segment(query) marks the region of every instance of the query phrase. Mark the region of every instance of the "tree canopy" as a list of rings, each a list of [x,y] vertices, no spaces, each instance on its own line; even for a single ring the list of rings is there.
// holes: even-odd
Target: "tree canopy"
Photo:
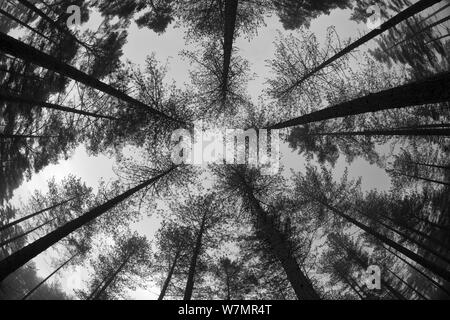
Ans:
[[[81,11],[79,25],[69,25],[70,14],[66,1],[7,1],[0,4],[0,299],[38,299],[120,300],[141,297],[163,300],[247,300],[282,299],[297,300],[409,300],[448,299],[450,295],[450,51],[448,2],[436,0],[392,0],[381,3],[363,0],[302,1],[286,0],[78,0],[69,2]],[[357,29],[350,39],[338,22],[318,32],[314,22],[339,15]],[[372,6],[378,6],[381,26],[372,30],[367,26]],[[137,52],[146,47],[141,36],[164,42],[161,48],[151,43],[153,52]],[[113,166],[90,168],[91,159],[110,159]],[[174,48],[179,34],[184,38],[176,58],[164,55]],[[109,169],[109,175],[94,183],[89,175]],[[370,270],[379,270],[379,287],[372,287]],[[182,61],[187,73],[174,67],[173,60]],[[76,159],[82,152],[90,159],[80,165]],[[38,178],[49,174],[55,177],[42,183]],[[258,43],[275,33],[271,43]]]

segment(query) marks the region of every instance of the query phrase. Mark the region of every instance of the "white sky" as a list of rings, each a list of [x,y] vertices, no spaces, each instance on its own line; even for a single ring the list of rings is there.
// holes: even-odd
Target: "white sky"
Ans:
[[[164,34],[158,35],[148,29],[140,29],[133,23],[129,30],[128,42],[124,48],[124,58],[129,60],[136,64],[144,65],[145,57],[155,51],[157,60],[163,63],[169,58],[168,79],[173,78],[179,86],[188,81],[188,71],[191,66],[178,55],[182,50],[186,49],[183,29],[174,29],[172,24]],[[45,190],[47,180],[55,177],[57,182],[70,174],[80,177],[89,186],[96,188],[100,179],[108,181],[115,178],[113,170],[114,160],[104,156],[93,157],[87,155],[85,148],[81,146],[74,151],[73,155],[69,160],[61,161],[56,165],[50,165],[39,173],[32,176],[31,180],[26,182],[14,193],[12,204],[18,204],[22,201],[26,201],[35,189]],[[251,63],[251,73],[256,73],[258,77],[249,84],[248,91],[252,97],[257,97],[264,87],[264,80],[270,77],[270,71],[266,65],[266,60],[273,58],[274,48],[273,42],[278,30],[286,34],[276,16],[266,19],[267,27],[260,28],[258,35],[250,40],[240,38],[236,43],[241,55]],[[330,16],[322,16],[312,22],[310,30],[316,34],[319,42],[323,42],[327,27],[334,25],[340,37],[345,38],[349,37],[356,38],[359,34],[367,31],[365,25],[359,25],[349,19],[351,10],[334,10]],[[363,177],[362,186],[365,191],[373,188],[388,189],[390,185],[389,179],[385,171],[369,164],[363,160],[357,159],[349,168],[350,177]],[[294,151],[290,150],[286,145],[281,145],[282,163],[287,169],[299,170],[303,166],[301,157]],[[55,268],[51,264],[51,254],[43,254],[35,259],[39,270],[38,274],[43,277],[47,276]],[[62,283],[65,290],[70,293],[74,287],[79,287],[80,283],[72,269],[60,273],[59,279],[67,278]],[[146,218],[136,227],[139,231],[149,235],[154,233],[159,223],[152,218]],[[132,297],[143,299],[156,299],[157,290],[146,291],[138,290]],[[338,178],[342,175],[346,164],[341,158],[335,169]],[[94,22],[99,18],[94,15]]]

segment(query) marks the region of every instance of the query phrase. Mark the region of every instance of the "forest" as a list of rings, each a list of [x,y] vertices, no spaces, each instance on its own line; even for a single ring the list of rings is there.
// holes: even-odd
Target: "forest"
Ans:
[[[450,0],[27,0],[0,0],[0,300],[450,300]],[[236,128],[245,132],[225,149],[228,161],[194,163],[173,161],[174,149],[184,159],[199,127],[202,133]],[[267,157],[278,164],[276,172],[267,172]],[[251,153],[254,140],[258,146],[257,154]],[[181,130],[189,139],[173,135]]]

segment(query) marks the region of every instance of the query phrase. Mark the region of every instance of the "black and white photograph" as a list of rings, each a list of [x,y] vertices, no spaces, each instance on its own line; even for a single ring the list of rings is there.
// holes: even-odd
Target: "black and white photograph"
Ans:
[[[146,301],[172,319],[266,318],[308,303],[358,304],[402,300],[450,300],[450,0],[0,0],[0,300],[85,300]]]

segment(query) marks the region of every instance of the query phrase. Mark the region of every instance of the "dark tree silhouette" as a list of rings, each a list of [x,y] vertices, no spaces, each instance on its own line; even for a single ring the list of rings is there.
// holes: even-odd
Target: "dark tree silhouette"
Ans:
[[[192,235],[187,228],[178,225],[170,222],[164,222],[162,227],[161,227],[157,236],[158,248],[157,261],[162,264],[167,262],[168,268],[156,268],[158,272],[161,269],[165,277],[158,300],[163,300],[168,290],[174,275],[179,272],[183,265],[187,264],[188,254],[190,250],[190,245],[192,242]]]
[[[61,74],[79,82],[113,96],[136,107],[145,108],[149,113],[153,113],[154,115],[169,119],[176,122],[183,123],[133,98],[121,91],[116,89],[111,86],[92,77],[73,67],[54,58],[5,34],[0,33],[0,38],[1,42],[0,50],[12,55]]]
[[[204,195],[188,199],[186,203],[178,205],[174,208],[174,212],[179,220],[190,228],[190,232],[194,235],[191,245],[190,261],[188,270],[186,284],[184,292],[184,300],[191,300],[193,295],[195,282],[199,275],[198,268],[199,261],[208,247],[213,247],[220,236],[220,228],[227,216],[227,212],[215,198],[215,194]]]
[[[1,270],[0,277],[0,281],[2,281],[10,274],[19,268],[27,262],[59,241],[74,231],[90,222],[114,207],[116,205],[138,192],[154,183],[175,169],[173,168],[152,178],[129,190],[110,200],[77,218],[45,236],[13,254],[0,262]]]
[[[407,257],[445,279],[450,281],[450,274],[444,267],[434,262],[429,260],[382,234],[373,228],[361,222],[354,217],[333,205],[332,202],[336,202],[344,196],[337,197],[336,190],[341,192],[349,188],[345,179],[340,186],[335,186],[330,177],[329,172],[324,171],[322,175],[313,168],[309,167],[306,176],[297,175],[297,193],[299,197],[303,197],[322,207],[339,217],[352,224],[369,234],[381,242],[401,253]],[[330,191],[334,193],[337,198],[330,199]]]
[[[319,71],[355,49],[359,47],[367,42],[372,39],[400,23],[401,22],[441,1],[439,0],[420,0],[384,23],[378,28],[371,31],[359,39],[355,41],[315,68],[311,70],[303,76],[295,83],[280,94],[283,95],[288,94],[291,90],[298,86],[307,79]]]
[[[311,281],[301,270],[298,262],[293,254],[293,244],[291,243],[289,231],[289,222],[287,221],[288,230],[280,230],[276,223],[275,216],[282,212],[269,212],[263,208],[261,200],[257,200],[257,190],[261,190],[266,183],[259,175],[258,171],[250,170],[246,170],[242,168],[232,166],[228,166],[224,171],[217,170],[219,175],[223,180],[223,184],[222,188],[226,190],[232,190],[237,191],[252,219],[257,237],[268,246],[267,250],[279,261],[298,299],[306,300],[311,299],[319,299],[320,297],[313,287]]]
[[[391,109],[402,108],[409,106],[415,106],[443,102],[448,102],[449,96],[447,88],[450,84],[450,74],[445,72],[420,81],[414,82],[398,87],[375,93],[317,111],[305,115],[294,119],[277,124],[270,125],[269,129],[278,129],[320,121],[371,112],[374,112]]]
[[[133,235],[117,241],[118,241],[113,248],[109,252],[103,253],[96,259],[93,266],[95,271],[94,278],[90,283],[91,292],[88,294],[82,292],[77,293],[83,298],[93,300],[106,300],[120,297],[125,288],[131,289],[135,287],[137,282],[142,281],[149,273],[152,264],[150,250],[150,245],[146,238],[138,235]]]

